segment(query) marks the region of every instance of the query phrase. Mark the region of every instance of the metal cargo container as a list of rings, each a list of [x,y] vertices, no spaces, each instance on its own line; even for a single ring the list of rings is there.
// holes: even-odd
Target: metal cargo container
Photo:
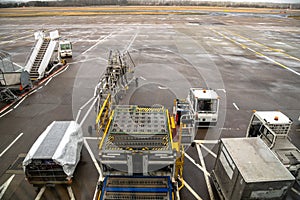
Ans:
[[[221,139],[221,142],[218,154],[212,175],[213,180],[221,198],[226,200],[253,199],[284,199],[287,192],[293,184],[295,179],[274,154],[265,144],[260,138],[230,138],[226,139]]]

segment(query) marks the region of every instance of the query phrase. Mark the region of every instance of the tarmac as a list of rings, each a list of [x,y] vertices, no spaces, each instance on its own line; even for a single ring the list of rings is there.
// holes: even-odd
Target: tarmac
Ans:
[[[21,166],[12,165],[20,154],[26,154],[36,139],[53,120],[74,120],[78,117],[80,121],[84,120],[83,130],[86,143],[82,153],[82,159],[77,168],[71,188],[76,199],[93,199],[99,174],[92,158],[98,159],[98,145],[99,136],[94,132],[89,134],[87,126],[94,126],[95,120],[94,109],[85,117],[91,105],[82,108],[85,103],[93,97],[94,89],[106,67],[109,50],[114,49],[130,52],[136,66],[135,75],[139,80],[139,85],[130,89],[124,96],[121,103],[126,104],[152,105],[157,104],[163,105],[171,111],[174,98],[186,98],[189,87],[207,87],[215,89],[221,98],[220,113],[217,127],[199,129],[196,139],[213,141],[223,137],[245,137],[249,121],[253,110],[280,110],[294,121],[290,135],[291,141],[300,149],[299,121],[300,109],[299,103],[300,95],[300,24],[298,20],[276,12],[276,14],[251,12],[220,12],[211,10],[204,14],[158,14],[148,15],[144,14],[73,16],[0,17],[0,49],[9,52],[16,64],[23,66],[34,43],[33,32],[40,30],[50,31],[58,29],[62,37],[73,42],[73,58],[68,58],[68,66],[57,75],[50,78],[38,87],[29,95],[0,114],[0,186],[3,199],[34,199],[37,195],[36,189],[25,180]],[[186,185],[180,192],[181,199],[219,199],[213,185],[205,182],[205,173],[198,168],[200,164],[210,174],[214,164],[214,155],[203,148],[200,157],[196,148],[191,147],[187,150],[184,168],[184,178]],[[68,199],[68,191],[64,186],[48,187],[41,199]],[[216,144],[203,144],[215,154],[218,148]],[[291,191],[287,199],[299,199],[299,193]],[[83,111],[77,116],[81,107]]]

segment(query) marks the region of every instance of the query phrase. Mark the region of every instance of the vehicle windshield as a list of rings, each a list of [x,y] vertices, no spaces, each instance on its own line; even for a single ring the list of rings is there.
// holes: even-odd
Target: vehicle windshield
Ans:
[[[209,112],[213,113],[217,112],[217,99],[198,99],[198,112]]]
[[[71,49],[71,44],[60,44],[61,51],[62,50],[67,50]]]

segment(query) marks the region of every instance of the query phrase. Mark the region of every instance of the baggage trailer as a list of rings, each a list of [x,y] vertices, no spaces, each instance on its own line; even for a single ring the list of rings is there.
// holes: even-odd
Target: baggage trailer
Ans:
[[[26,179],[29,183],[34,185],[40,187],[44,185],[61,184],[71,184],[73,174],[80,159],[81,151],[83,144],[83,137],[81,129],[79,125],[74,121],[53,121],[47,128],[39,137],[35,142],[29,151],[23,162],[23,168],[25,173]]]
[[[221,139],[218,153],[214,168],[212,172],[212,178],[221,199],[229,200],[250,199],[270,199],[274,200],[279,199],[284,199],[288,191],[292,186],[295,180],[295,179],[292,175],[277,158],[274,154],[264,143],[260,138],[256,137],[257,138],[233,138]]]

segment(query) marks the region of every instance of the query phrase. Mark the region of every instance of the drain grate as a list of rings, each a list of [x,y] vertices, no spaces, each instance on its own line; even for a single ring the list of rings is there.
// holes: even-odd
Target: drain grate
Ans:
[[[7,173],[20,174],[24,174],[22,163],[24,159],[26,156],[26,154],[19,154],[17,158],[13,163],[14,164],[11,164],[9,168],[6,172]]]

